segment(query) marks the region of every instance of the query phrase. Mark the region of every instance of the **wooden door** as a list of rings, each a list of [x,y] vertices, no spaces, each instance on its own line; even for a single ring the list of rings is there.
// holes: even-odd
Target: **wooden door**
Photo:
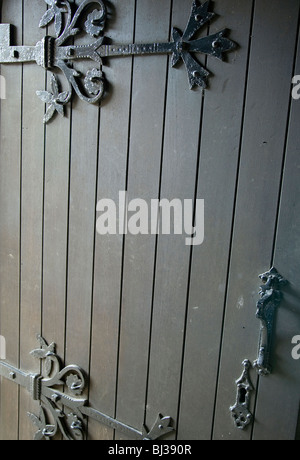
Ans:
[[[190,90],[184,65],[173,70],[168,55],[137,56],[110,60],[103,68],[109,84],[108,93],[101,105],[89,105],[74,97],[63,118],[58,116],[45,126],[42,122],[45,108],[35,93],[50,86],[49,75],[35,64],[1,65],[1,75],[6,81],[6,98],[1,100],[0,195],[0,332],[6,343],[6,361],[25,372],[40,373],[40,364],[29,352],[37,347],[36,334],[55,344],[65,365],[77,364],[90,376],[86,395],[90,406],[137,429],[153,425],[159,413],[171,417],[174,430],[166,440],[276,439],[291,440],[299,436],[299,362],[293,350],[300,332],[299,314],[300,284],[300,157],[298,137],[300,101],[292,97],[292,78],[300,73],[299,48],[299,0],[215,0],[211,6],[217,15],[204,32],[212,34],[227,27],[238,46],[223,62],[210,57],[200,58],[211,73],[208,90]],[[119,202],[119,191],[126,191],[128,199],[205,200],[205,240],[199,246],[186,246],[185,235],[99,235],[96,229],[98,201],[105,198]],[[230,410],[236,399],[236,384],[245,358],[256,360],[259,340],[259,322],[255,316],[261,281],[257,278],[273,265],[289,283],[278,311],[274,342],[272,375],[260,377],[251,369],[254,390],[250,405],[253,421],[245,430],[236,429]],[[115,43],[150,43],[171,40],[171,27],[186,28],[192,0],[113,0],[109,5],[110,15],[105,35]],[[32,439],[36,430],[26,413],[39,413],[39,401],[33,401],[26,390],[3,378],[1,384],[0,439]],[[34,45],[45,36],[45,30],[37,26],[49,6],[42,0],[2,0],[1,23],[14,24],[14,42],[18,45]],[[122,440],[125,436],[91,419],[87,422],[87,440]],[[55,34],[52,23],[46,33]]]

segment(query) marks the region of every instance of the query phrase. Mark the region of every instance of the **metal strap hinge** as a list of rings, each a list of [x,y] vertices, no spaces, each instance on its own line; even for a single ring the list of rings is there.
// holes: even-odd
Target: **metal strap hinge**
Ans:
[[[55,343],[48,344],[42,337],[37,336],[41,347],[32,351],[31,354],[42,361],[42,374],[25,373],[4,361],[0,361],[0,376],[10,380],[27,389],[34,400],[41,403],[39,416],[29,412],[28,416],[37,428],[34,439],[38,440],[54,438],[59,431],[65,440],[82,440],[86,438],[85,418],[91,418],[135,440],[155,440],[175,430],[171,425],[172,421],[171,417],[164,417],[159,414],[150,432],[145,425],[141,431],[117,420],[89,406],[87,400],[81,396],[86,387],[86,377],[83,371],[76,364],[61,368],[61,360],[56,354],[56,347]]]
[[[69,91],[60,92],[60,83],[55,73],[51,72],[51,89],[47,91],[37,91],[37,95],[47,106],[44,122],[48,122],[56,112],[64,116],[64,107],[70,100],[74,91],[83,101],[90,103],[96,103],[104,97],[105,91],[105,81],[103,72],[98,68],[89,69],[84,77],[84,84],[80,85],[81,74],[74,67],[74,61],[81,59],[88,59],[97,63],[99,68],[103,63],[103,59],[119,56],[126,56],[160,54],[168,54],[172,56],[172,66],[183,60],[187,71],[190,87],[199,86],[205,89],[210,72],[195,59],[195,53],[202,53],[222,60],[225,53],[235,48],[235,43],[226,37],[226,28],[215,34],[195,39],[195,34],[208,24],[215,14],[209,11],[210,0],[202,3],[198,0],[193,0],[192,8],[188,23],[183,33],[177,28],[172,28],[172,41],[164,43],[138,44],[107,44],[103,33],[107,18],[107,6],[104,0],[83,0],[74,12],[69,0],[45,0],[47,4],[51,6],[46,12],[40,22],[39,27],[45,27],[54,21],[56,37],[46,36],[34,46],[11,46],[11,26],[7,24],[0,24],[0,64],[35,62],[47,70],[61,70],[69,84]],[[93,37],[94,41],[86,45],[74,45],[72,39],[81,32]],[[90,11],[94,4],[95,9]]]

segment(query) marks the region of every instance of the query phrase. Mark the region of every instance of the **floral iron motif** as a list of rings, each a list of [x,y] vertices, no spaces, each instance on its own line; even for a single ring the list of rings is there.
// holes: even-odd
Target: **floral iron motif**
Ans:
[[[61,361],[57,355],[55,343],[48,344],[42,337],[38,336],[40,347],[32,351],[30,355],[42,361],[42,370],[41,374],[26,373],[15,368],[4,361],[0,361],[0,375],[26,388],[30,393],[33,399],[40,402],[40,416],[30,413],[27,414],[37,429],[34,440],[50,440],[60,433],[65,440],[85,440],[85,418],[89,417],[136,440],[156,440],[174,430],[170,425],[172,421],[170,417],[164,417],[159,414],[155,423],[150,431],[144,426],[142,432],[88,406],[88,400],[82,396],[86,386],[86,377],[83,371],[77,365],[72,365],[62,368]]]
[[[177,28],[172,29],[172,42],[166,43],[114,45],[105,44],[105,38],[103,34],[107,17],[107,7],[104,0],[83,0],[74,13],[69,0],[44,0],[49,7],[38,25],[43,28],[54,22],[55,37],[46,36],[34,46],[10,46],[11,25],[5,24],[0,24],[0,63],[35,62],[48,70],[61,69],[69,84],[69,91],[60,93],[57,77],[52,73],[51,80],[51,91],[38,91],[37,94],[48,107],[44,119],[46,124],[56,112],[64,116],[64,107],[70,100],[74,91],[81,100],[90,103],[96,103],[104,97],[105,89],[105,80],[103,72],[98,68],[91,69],[86,73],[83,84],[80,85],[81,74],[72,65],[74,60],[83,59],[89,59],[95,62],[100,67],[103,63],[102,59],[117,56],[127,56],[153,54],[172,54],[172,66],[176,65],[179,61],[183,61],[187,70],[190,87],[198,86],[206,88],[209,72],[194,57],[194,53],[201,53],[218,58],[223,60],[223,54],[235,48],[235,43],[225,37],[226,29],[214,34],[198,39],[194,39],[196,33],[214,17],[214,13],[209,12],[210,0],[202,4],[197,0],[193,0],[191,14],[186,28],[183,33]],[[86,45],[76,45],[70,44],[70,39],[82,32],[94,38],[94,42]],[[93,4],[96,8],[91,11]]]

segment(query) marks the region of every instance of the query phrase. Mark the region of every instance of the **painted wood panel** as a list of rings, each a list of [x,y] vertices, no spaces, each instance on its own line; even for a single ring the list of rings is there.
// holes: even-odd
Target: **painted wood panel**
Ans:
[[[21,241],[20,256],[21,260],[20,287],[20,368],[38,373],[40,369],[40,363],[28,354],[28,349],[32,350],[36,344],[36,337],[41,328],[42,271],[43,221],[44,187],[44,127],[42,122],[44,106],[37,106],[35,110],[31,110],[36,99],[36,91],[40,84],[44,85],[45,77],[45,72],[34,64],[23,67],[22,134],[22,170],[21,193]],[[46,5],[39,2],[33,11],[29,0],[25,0],[23,6],[24,31],[23,35],[24,43],[35,43],[42,39],[44,32],[35,26],[46,10]],[[38,410],[39,405],[33,401],[25,389],[20,389],[19,426],[21,440],[31,438],[35,431],[35,427],[28,424],[28,418],[27,413]]]
[[[142,429],[144,422],[145,400],[147,389],[148,360],[151,325],[152,299],[156,241],[155,235],[133,235],[129,234],[125,236],[124,247],[120,340],[118,374],[117,415],[119,419]],[[150,206],[150,200],[158,198],[160,185],[160,172],[162,157],[162,145],[165,107],[166,76],[168,61],[167,56],[156,56],[147,61],[141,57],[135,57],[133,64],[132,101],[130,124],[130,135],[126,190],[129,202],[137,197],[145,200]],[[169,37],[170,2],[152,2],[143,1],[137,2],[135,36],[135,43],[150,42],[155,30],[158,41],[165,41]],[[149,64],[151,68],[151,76],[149,76]]]
[[[102,235],[96,234],[94,280],[91,358],[90,403],[112,417],[116,417],[116,400],[117,394],[119,342],[121,291],[123,267],[123,251],[124,239],[123,235]],[[131,103],[132,69],[132,58],[121,60],[113,60],[105,70],[105,74],[110,82],[111,93],[102,104],[100,119],[98,185],[97,201],[104,199],[111,199],[118,203],[120,191],[126,191],[129,123],[129,118]],[[112,22],[108,37],[116,43],[128,43],[133,42],[135,17],[135,1],[125,4],[121,1],[114,3],[117,14]],[[114,439],[114,431],[90,420],[89,427],[89,433],[90,439]]]
[[[186,299],[188,282],[191,247],[185,244],[185,235],[171,235],[158,236],[153,301],[153,308],[147,401],[147,425],[153,424],[159,412],[165,415],[171,415],[176,424],[179,392],[186,309]],[[201,116],[202,99],[200,90],[193,92],[189,90],[185,69],[181,67],[178,71],[170,71],[168,75],[167,101],[161,178],[160,197],[170,200],[177,199],[194,199],[199,145],[199,128]],[[183,30],[188,19],[189,1],[174,1],[173,5],[172,24],[176,24]],[[182,15],[183,7],[186,14]]]
[[[291,99],[291,105],[288,118],[288,125],[282,177],[282,187],[279,202],[279,212],[277,230],[275,235],[274,264],[283,274],[290,283],[284,290],[284,301],[278,312],[277,319],[276,335],[277,339],[274,351],[274,367],[276,371],[271,379],[260,379],[256,412],[257,424],[254,428],[253,439],[284,440],[295,440],[295,432],[299,411],[299,361],[294,359],[292,355],[292,350],[295,345],[292,341],[294,337],[299,336],[300,321],[299,316],[299,300],[300,296],[299,285],[299,185],[300,156],[298,140],[298,130],[300,115],[300,105],[295,101]],[[299,46],[299,39],[295,54],[296,60],[293,75],[300,75]],[[283,419],[286,423],[279,423]]]
[[[289,1],[289,12],[281,2],[258,1],[255,5],[245,113],[241,154],[238,179],[229,278],[223,336],[214,429],[214,438],[250,439],[251,430],[235,430],[228,415],[228,409],[233,402],[232,395],[235,379],[239,377],[242,371],[241,364],[245,358],[254,359],[257,354],[259,327],[255,314],[260,282],[258,275],[268,270],[271,263],[283,158],[290,96],[290,85],[293,71],[294,47],[287,49],[284,38],[288,32],[292,43],[295,44],[299,6],[298,2]],[[276,55],[271,51],[276,47]]]
[[[246,88],[249,52],[249,37],[251,29],[253,5],[250,1],[245,9],[245,3],[235,1],[216,4],[216,11],[223,9],[224,17],[220,18],[213,27],[227,27],[229,19],[233,32],[233,38],[240,46],[239,51],[232,53],[226,65],[210,59],[208,63],[214,75],[211,81],[211,91],[205,92],[204,101],[203,121],[201,129],[201,143],[197,190],[197,199],[205,198],[205,242],[200,246],[194,246],[192,255],[191,272],[188,296],[188,308],[179,423],[178,430],[178,439],[210,439],[213,423],[216,387],[227,281],[235,195],[238,170]],[[190,418],[198,420],[191,427]]]

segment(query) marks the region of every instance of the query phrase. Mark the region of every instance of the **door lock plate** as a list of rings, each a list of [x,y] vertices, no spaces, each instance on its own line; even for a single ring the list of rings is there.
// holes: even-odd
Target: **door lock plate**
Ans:
[[[237,392],[236,401],[235,405],[230,408],[235,425],[239,429],[243,430],[248,425],[252,422],[253,417],[250,411],[250,394],[254,389],[250,379],[250,374],[249,372],[252,366],[250,360],[244,360],[243,364],[244,370],[240,378],[236,382],[237,388]]]

